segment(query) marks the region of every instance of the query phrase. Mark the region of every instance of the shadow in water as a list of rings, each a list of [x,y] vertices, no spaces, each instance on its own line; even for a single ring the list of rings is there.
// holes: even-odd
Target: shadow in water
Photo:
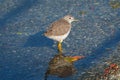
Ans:
[[[120,39],[120,31],[116,32],[117,33],[113,36],[109,38],[111,39],[106,39],[106,41],[101,44],[101,46],[94,50],[93,50],[91,54],[92,54],[92,55],[85,57],[87,58],[81,61],[83,62],[81,62],[84,67],[85,68],[89,68],[91,64],[92,66],[92,63],[91,62],[97,59],[99,59],[104,56],[107,56],[108,55],[107,50],[107,48],[111,48],[114,47],[119,43]]]
[[[11,20],[22,13],[23,12],[29,9],[38,2],[36,1],[38,0],[26,0],[24,1],[19,5],[15,8],[13,8],[7,13],[2,16],[2,18],[0,18],[0,29],[6,24],[8,20]]]
[[[43,35],[45,33],[42,31],[40,32],[39,32],[29,37],[27,41],[24,46],[25,47],[41,47],[48,46],[52,47],[53,43],[54,44],[53,40],[52,40],[48,38]]]
[[[84,56],[65,56],[61,53],[60,53],[56,55],[50,60],[48,68],[45,74],[45,75],[44,79],[47,80],[48,76],[48,75],[52,75],[57,76],[61,78],[63,78],[71,76],[77,72],[77,70],[74,65],[73,62],[74,62],[80,59],[84,58]]]

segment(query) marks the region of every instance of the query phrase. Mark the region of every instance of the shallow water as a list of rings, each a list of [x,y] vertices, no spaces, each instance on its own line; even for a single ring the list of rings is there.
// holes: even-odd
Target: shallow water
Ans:
[[[111,0],[56,0],[0,0],[0,55],[0,80],[43,80],[44,78],[44,74],[47,70],[49,61],[53,58],[54,55],[58,54],[56,47],[57,47],[55,42],[43,36],[43,34],[47,28],[51,23],[52,22],[68,14],[72,15],[76,18],[80,20],[79,22],[75,22],[71,25],[73,26],[70,35],[64,40],[63,45],[64,54],[67,56],[72,56],[81,55],[85,56],[85,58],[81,60],[76,61],[74,64],[77,70],[76,74],[72,76],[64,78],[60,78],[55,76],[50,76],[49,75],[48,80],[84,80],[91,76],[84,75],[85,77],[83,78],[83,73],[91,72],[93,74],[98,73],[103,74],[105,68],[111,63],[115,63],[119,65],[120,65],[120,55],[119,57],[120,51],[120,16],[120,10],[119,6],[115,8],[114,9],[110,3]]]

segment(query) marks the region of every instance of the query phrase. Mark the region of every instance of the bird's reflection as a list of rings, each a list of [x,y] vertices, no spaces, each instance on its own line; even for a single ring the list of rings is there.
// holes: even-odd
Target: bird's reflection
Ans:
[[[62,78],[70,76],[76,73],[77,70],[76,69],[73,63],[74,62],[80,59],[84,58],[84,56],[66,56],[61,53],[60,53],[56,55],[50,60],[48,68],[45,74],[45,80],[47,80],[48,75],[52,75],[57,76]]]

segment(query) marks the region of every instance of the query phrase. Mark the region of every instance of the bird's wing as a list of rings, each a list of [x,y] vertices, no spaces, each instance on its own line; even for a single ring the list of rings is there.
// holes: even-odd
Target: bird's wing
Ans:
[[[66,20],[62,19],[59,20],[54,22],[53,22],[50,27],[46,32],[45,35],[56,35],[54,36],[62,35],[66,33],[67,33],[67,32],[71,27],[71,26]]]

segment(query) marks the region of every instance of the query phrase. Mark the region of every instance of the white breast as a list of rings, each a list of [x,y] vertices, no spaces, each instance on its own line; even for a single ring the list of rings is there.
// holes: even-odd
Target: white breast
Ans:
[[[65,39],[67,39],[65,38],[69,35],[71,28],[66,34],[59,36],[49,36],[49,38],[54,40],[57,41],[61,42]]]

